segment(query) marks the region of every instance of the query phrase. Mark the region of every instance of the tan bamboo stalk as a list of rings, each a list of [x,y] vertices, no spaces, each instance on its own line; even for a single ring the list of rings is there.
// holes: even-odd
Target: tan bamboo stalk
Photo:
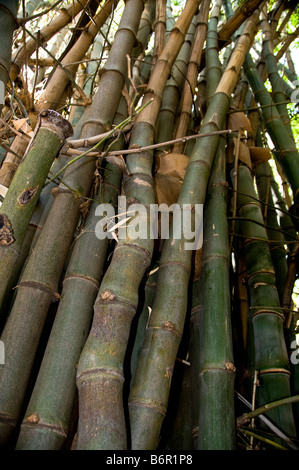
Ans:
[[[16,136],[13,141],[10,147],[12,152],[8,151],[6,155],[2,165],[0,169],[0,184],[6,187],[9,187],[12,180],[22,158],[25,152],[28,145],[28,141],[27,139]],[[36,113],[29,113],[29,119],[32,127],[35,128],[36,118]],[[18,154],[19,158],[16,156]]]
[[[36,65],[36,60],[32,59],[32,64],[29,58],[28,65],[30,65],[30,63],[36,67],[38,66],[38,73],[36,77],[36,80],[35,85],[39,84],[45,77],[45,73],[47,69],[48,66],[52,67],[55,65],[55,61],[49,57],[49,58],[45,59],[44,58],[41,64],[39,60]],[[56,56],[59,50],[68,31],[68,27],[63,27],[57,34],[57,38],[56,40],[52,45],[50,52],[52,56]],[[32,95],[32,99],[33,101],[34,94],[34,90],[33,88]]]
[[[155,64],[163,49],[165,44],[166,38],[166,0],[156,0],[156,12],[154,28],[155,36],[155,42],[153,52],[153,64]]]
[[[70,79],[64,70],[67,69],[72,76],[74,76],[78,67],[78,62],[82,60],[88,50],[93,42],[98,32],[105,22],[111,13],[112,9],[116,6],[117,1],[113,0],[107,0],[103,6],[90,22],[86,30],[82,32],[80,36],[71,49],[66,55],[61,62],[61,66],[57,67],[45,90],[39,98],[35,106],[35,107],[38,112],[49,107],[56,109],[60,102],[61,97]]]
[[[110,14],[115,3],[115,0],[107,0],[103,7],[90,23],[86,31],[82,32],[79,38],[64,58],[61,63],[63,67],[58,67],[51,78],[45,90],[39,98],[35,105],[36,112],[51,108],[55,109],[63,104],[64,100],[63,98],[66,87],[69,81],[69,77],[64,70],[65,67],[73,77],[78,67],[77,62],[82,59],[92,43],[98,31],[103,25]],[[0,185],[9,186],[19,163],[18,158],[9,151],[0,170]],[[26,141],[20,137],[16,137],[12,145],[12,150],[22,158],[26,148]],[[35,124],[34,114],[31,119],[31,125]]]
[[[132,441],[132,448],[136,450],[156,448],[167,406],[172,373],[174,363],[182,335],[188,299],[188,286],[191,264],[191,251],[184,249],[184,235],[179,239],[175,239],[171,236],[164,243],[158,277],[157,289],[153,308],[146,333],[144,344],[129,397],[129,406]],[[246,52],[252,43],[258,14],[254,14],[247,21],[243,33],[239,39],[205,116],[201,131],[205,131],[222,128],[228,109],[231,95],[237,83]],[[187,169],[177,204],[203,204],[205,199],[207,186],[213,161],[220,139],[203,138],[196,141]]]
[[[157,143],[170,141],[173,137],[175,117],[182,89],[185,83],[185,79],[192,45],[195,31],[195,23],[196,17],[194,17],[185,38],[184,42],[172,68],[171,75],[166,84],[165,89],[163,94],[163,98],[157,124],[157,136],[156,141]],[[161,158],[170,147],[166,146],[158,150]]]
[[[198,70],[201,60],[202,52],[207,30],[207,22],[209,13],[210,1],[208,0],[203,0],[200,6],[200,10],[197,19],[197,28],[187,71],[186,80],[182,93],[180,108],[178,114],[178,122],[176,132],[176,139],[187,135],[188,130],[192,114],[192,109],[193,97],[195,93],[195,89],[197,82]],[[173,152],[182,153],[184,144],[176,144],[173,148]]]
[[[249,16],[261,5],[264,0],[250,0],[241,4],[232,17],[223,24],[219,30],[219,35],[220,47],[224,45],[228,40],[229,42],[233,35]]]
[[[93,90],[93,84],[96,78],[95,75],[97,73],[99,66],[99,61],[102,56],[103,48],[109,28],[109,19],[100,30],[97,35],[94,41],[92,46],[92,50],[90,56],[90,60],[84,70],[82,78],[83,82],[82,84],[78,83],[87,97],[91,97]],[[78,106],[72,106],[70,112],[69,119],[74,127],[76,125],[83,114],[86,107],[80,103],[81,98],[78,92]]]
[[[132,77],[128,85],[129,93],[134,102],[138,102],[138,96],[141,97],[145,89],[145,83],[149,77],[152,65],[152,54],[151,52],[145,56],[145,52],[153,29],[153,24],[155,16],[155,0],[147,0],[142,15],[137,36],[137,45],[132,49],[131,59],[133,64],[132,69]]]
[[[132,319],[136,311],[138,300],[138,288],[152,257],[153,241],[149,236],[145,239],[135,238],[127,226],[126,238],[120,240],[101,285],[95,305],[95,312],[92,328],[80,358],[77,377],[77,384],[79,392],[79,404],[78,449],[127,449],[127,436],[123,404],[123,363]],[[145,104],[154,99],[137,117],[130,141],[131,146],[153,141],[155,125],[161,105],[164,88],[175,59],[184,41],[185,36],[198,7],[198,1],[189,0],[179,18],[153,70],[143,102]],[[152,180],[152,152],[128,155],[126,161],[130,177],[126,180],[125,193],[128,201],[137,201],[149,209],[149,205],[155,202]]]
[[[1,400],[0,411],[2,446],[7,441],[18,419],[35,354],[35,348],[51,303],[59,298],[58,289],[59,281],[80,214],[80,205],[89,195],[96,166],[96,159],[86,157],[72,164],[64,174],[64,182],[56,190],[53,204],[43,230],[27,263],[19,285],[13,307],[3,333],[8,351],[13,350],[13,354],[9,353],[10,359],[0,372],[5,379],[0,381],[0,392]],[[119,103],[125,79],[127,68],[126,54],[130,54],[134,43],[144,5],[141,0],[128,0],[126,5],[97,90],[83,126],[81,136],[82,138],[101,133],[111,126]],[[14,348],[17,342],[18,348]]]
[[[49,41],[56,33],[70,22],[71,22],[76,15],[88,4],[89,0],[77,0],[65,8],[61,8],[57,16],[47,25],[40,31],[40,37],[44,43]],[[21,47],[14,55],[12,59],[12,65],[10,73],[10,76],[13,81],[15,80],[26,61],[36,50],[36,42],[33,38],[29,38],[26,43],[26,47]]]

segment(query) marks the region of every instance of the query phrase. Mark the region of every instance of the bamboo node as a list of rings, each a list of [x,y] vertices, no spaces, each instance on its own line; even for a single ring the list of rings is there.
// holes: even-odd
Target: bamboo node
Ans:
[[[0,246],[6,246],[12,244],[14,241],[13,235],[13,231],[9,220],[6,215],[2,214],[0,214]]]
[[[113,301],[115,299],[115,295],[112,291],[108,290],[104,290],[100,295],[100,299],[104,301]]]
[[[34,414],[29,415],[26,419],[27,422],[31,424],[37,424],[39,422],[40,418],[38,414],[36,413],[32,413]]]
[[[33,198],[36,193],[38,186],[34,188],[31,187],[23,190],[17,200],[20,205],[23,206],[29,203]]]

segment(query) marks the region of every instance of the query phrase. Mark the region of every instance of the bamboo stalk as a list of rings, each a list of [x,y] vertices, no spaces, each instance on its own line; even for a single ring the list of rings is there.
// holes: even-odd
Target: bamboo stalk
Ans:
[[[202,306],[200,323],[199,352],[199,431],[197,449],[227,449],[231,450],[235,448],[234,386],[235,368],[233,361],[232,336],[230,317],[230,290],[229,277],[230,257],[226,211],[227,205],[226,163],[225,154],[225,147],[226,141],[222,137],[215,156],[205,203],[204,220],[203,230],[204,234],[202,260]],[[207,96],[208,103],[214,94],[222,75],[221,65],[218,56],[218,43],[217,26],[221,3],[217,1],[209,20],[206,47],[206,62],[208,91]],[[218,424],[220,418],[224,431],[220,433]],[[216,338],[217,346],[210,348]]]
[[[77,0],[66,8],[62,8],[54,19],[40,31],[40,36],[44,42],[49,41],[58,31],[69,23],[85,6],[89,0]],[[12,81],[16,79],[21,69],[26,61],[26,57],[29,58],[36,49],[36,42],[33,38],[29,38],[26,43],[26,47],[22,46],[13,56],[12,60],[12,64],[10,74]]]
[[[11,66],[11,59],[12,43],[13,33],[17,26],[16,18],[17,14],[18,6],[18,0],[14,0],[10,2],[3,0],[0,3],[0,32],[1,49],[0,56],[0,84],[1,88],[0,90],[1,94],[0,99],[0,114],[4,103],[4,98],[5,94],[6,86],[9,79],[9,74]]]
[[[157,143],[166,142],[170,140],[173,136],[175,119],[176,114],[182,89],[185,83],[185,78],[190,56],[190,52],[194,36],[195,28],[195,24],[194,24],[196,17],[195,16],[186,35],[185,40],[177,57],[171,71],[171,76],[167,81],[163,95],[161,107],[158,118],[157,127],[157,138],[155,139]],[[165,151],[170,150],[170,146],[166,146],[159,149],[159,154],[161,158]]]
[[[143,342],[147,324],[149,319],[150,313],[152,309],[153,304],[155,295],[158,269],[159,267],[158,263],[154,262],[152,265],[152,268],[148,274],[144,289],[144,298],[143,307],[138,318],[138,320],[133,348],[132,349],[130,365],[131,363],[131,374],[132,380],[134,376]]]
[[[66,72],[66,69],[73,77],[79,65],[75,63],[82,59],[88,50],[95,38],[98,32],[105,22],[117,4],[114,0],[107,0],[100,10],[89,23],[88,27],[82,33],[71,49],[61,61],[61,67],[57,67],[46,88],[36,103],[35,107],[38,112],[51,106],[54,110],[60,103],[64,91],[69,81],[69,76]]]
[[[95,305],[95,312],[92,328],[79,361],[77,384],[79,391],[79,406],[78,449],[127,449],[127,436],[122,397],[123,389],[123,363],[132,319],[135,314],[138,303],[138,288],[151,260],[153,248],[153,241],[148,235],[147,239],[136,238],[130,228],[125,226],[126,235],[119,243],[114,252],[111,262],[102,282]],[[149,81],[148,90],[143,100],[146,105],[153,96],[155,100],[139,114],[133,129],[129,146],[149,144],[153,141],[155,125],[162,100],[164,88],[174,61],[182,45],[192,19],[198,7],[198,1],[190,0],[186,5],[175,26],[163,51],[158,59]],[[155,202],[152,181],[152,152],[128,156],[126,162],[130,177],[125,182],[124,190],[130,207],[130,201],[137,201],[149,209],[149,205]],[[143,214],[146,222],[148,214]],[[122,270],[118,270],[121,264]]]
[[[232,335],[230,317],[230,297],[229,270],[230,262],[228,244],[228,233],[226,213],[226,184],[224,140],[223,138],[215,157],[204,213],[203,271],[202,275],[203,283],[203,303],[201,316],[200,335],[199,414],[199,427],[198,450],[222,449],[231,450],[235,449],[234,385],[235,375],[235,370],[232,345]],[[223,429],[223,433],[219,428],[219,420]]]
[[[200,347],[200,325],[202,306],[202,248],[195,253],[194,270],[192,279],[191,296],[190,328],[190,336],[189,355],[190,361],[191,383],[192,416],[193,417],[192,424],[193,448],[197,449],[199,430],[199,392],[198,394],[199,386],[199,372],[200,368],[199,365],[200,353],[199,355]]]
[[[158,276],[157,290],[153,309],[148,326],[142,351],[133,383],[129,399],[129,407],[133,449],[156,449],[161,427],[166,411],[173,367],[184,325],[188,295],[187,290],[191,264],[191,251],[184,249],[184,238],[183,233],[181,239],[175,239],[171,237],[164,244]],[[248,19],[247,24],[221,80],[205,116],[201,132],[223,127],[229,104],[230,96],[237,82],[245,54],[253,39],[253,32],[257,19],[256,15]],[[203,204],[212,164],[219,142],[218,138],[204,138],[196,141],[187,169],[178,201],[179,204]]]
[[[98,30],[109,15],[113,6],[113,2],[108,0],[101,10],[90,23],[88,29],[82,32],[79,38],[61,62],[61,66],[56,69],[52,77],[45,90],[38,100],[35,106],[35,112],[30,114],[30,120],[31,126],[35,126],[36,120],[36,112],[51,108],[55,109],[63,104],[65,96],[65,90],[71,76],[75,75],[78,65],[77,63],[67,68],[67,65],[80,60],[84,55],[90,46]],[[4,162],[0,170],[0,183],[8,187],[11,182],[19,163],[19,159],[11,152],[8,152]],[[27,146],[26,142],[20,138],[15,138],[11,147],[12,151],[22,158]]]
[[[3,301],[14,265],[20,253],[21,247],[33,212],[52,163],[58,153],[66,138],[70,136],[72,132],[72,128],[70,124],[54,111],[44,111],[40,117],[40,122],[37,127],[37,132],[30,149],[18,168],[13,181],[7,193],[1,208],[1,221],[2,219],[0,252],[1,254],[1,275],[0,306]]]
[[[262,30],[264,35],[263,42],[263,55],[266,61],[266,65],[268,74],[272,87],[272,94],[273,100],[280,115],[282,121],[292,139],[293,139],[293,135],[290,123],[290,119],[288,113],[287,107],[285,103],[286,101],[286,96],[284,90],[283,81],[278,72],[277,62],[273,52],[274,50],[271,28],[267,20],[266,13],[262,11],[261,22]]]
[[[211,12],[210,17],[208,24],[206,43],[206,74],[207,86],[206,90],[207,96],[207,105],[208,105],[219,83],[220,79],[222,75],[222,69],[221,64],[219,59],[218,38],[218,34],[217,30],[219,17],[222,4],[222,0],[217,0]]]
[[[240,233],[247,237],[244,246],[247,268],[248,284],[250,295],[250,315],[249,319],[253,329],[255,363],[253,368],[259,372],[259,385],[257,395],[259,405],[285,397],[290,396],[290,377],[288,356],[283,333],[283,316],[275,283],[275,273],[269,248],[266,230],[263,226],[263,219],[259,204],[252,201],[256,196],[250,172],[248,168],[240,165],[238,173],[238,186],[243,188],[244,193],[238,195],[238,213],[240,217],[246,217],[248,222],[240,220]],[[295,428],[292,409],[289,405],[269,412],[269,417],[286,433],[291,437],[295,435]],[[261,222],[261,226],[251,221]]]
[[[270,179],[271,175],[269,163],[267,162],[258,164],[255,168],[257,186],[260,202],[261,200],[261,207],[267,208],[267,213],[264,217],[265,223],[267,227],[267,232],[269,240],[271,240],[270,245],[271,254],[276,276],[276,285],[280,300],[282,301],[284,289],[286,283],[287,269],[286,251],[283,244],[284,240],[284,235],[281,233],[277,218],[276,210],[274,208],[274,203],[271,192]],[[266,203],[266,207],[262,205]]]
[[[297,197],[299,185],[299,158],[297,150],[293,140],[289,135],[287,130],[284,125],[270,95],[267,91],[261,77],[258,73],[251,57],[248,52],[244,66],[245,72],[252,89],[255,95],[256,100],[262,105],[262,110],[267,130],[275,146],[275,155],[279,163],[282,167],[291,186],[293,192],[295,208],[297,206]]]
[[[24,418],[17,444],[17,449],[49,450],[60,449],[64,447],[70,424],[70,420],[75,400],[76,390],[76,365],[88,334],[92,318],[93,306],[98,290],[99,283],[103,272],[109,243],[109,239],[99,239],[96,235],[97,224],[101,222],[94,214],[99,204],[111,204],[116,207],[122,173],[119,167],[108,163],[104,175],[104,179],[96,199],[91,204],[89,212],[82,230],[76,238],[71,257],[63,283],[62,297],[60,301],[51,333],[35,385]],[[120,107],[115,124],[123,120],[124,112]],[[124,144],[121,138],[117,143],[116,147],[120,147]],[[120,102],[124,108],[124,99]],[[38,417],[35,421],[32,416]]]
[[[166,0],[156,0],[156,12],[154,28],[155,34],[155,41],[153,51],[153,64],[155,64],[163,49],[165,44],[166,38]]]
[[[1,308],[4,319],[9,309],[9,305],[15,293],[15,287],[18,283],[18,280],[30,253],[34,247],[39,236],[42,230],[53,203],[54,197],[53,199],[52,190],[56,185],[55,183],[51,183],[43,188],[39,196],[35,207],[23,241],[21,247],[19,255],[14,265],[12,274],[10,278],[9,285],[6,290],[6,295]],[[60,154],[55,160],[51,168],[54,171],[58,171],[65,162],[65,158]]]
[[[182,93],[180,107],[178,115],[178,122],[176,125],[176,139],[186,135],[189,127],[192,114],[192,109],[193,97],[195,93],[195,89],[197,82],[198,72],[198,68],[200,64],[207,28],[207,23],[209,12],[210,1],[206,0],[203,0],[200,7],[199,13],[197,17],[197,26],[196,33],[187,70],[187,78]],[[173,152],[181,153],[183,150],[183,143],[173,146]]]
[[[57,300],[58,283],[60,278],[80,213],[80,205],[89,194],[96,163],[94,158],[76,161],[65,173],[64,182],[55,190],[55,198],[44,228],[28,261],[20,283],[13,308],[3,334],[6,342],[8,351],[14,350],[9,363],[5,364],[3,372],[7,378],[0,384],[0,394],[4,397],[1,406],[3,445],[8,438],[5,433],[10,434],[18,417],[22,403],[35,352],[35,346],[40,336],[42,327],[49,308],[53,300]],[[89,120],[85,121],[82,127],[82,138],[105,131],[111,124],[119,102],[126,72],[126,54],[130,52],[134,43],[144,3],[140,0],[128,0],[126,6],[97,91],[87,115]],[[22,340],[18,338],[19,347],[15,349],[15,334],[22,336]],[[36,338],[31,342],[31,336]]]
[[[145,7],[141,17],[140,23],[137,35],[137,46],[134,47],[132,51],[132,58],[134,62],[142,54],[143,54],[146,49],[152,30],[153,24],[155,17],[155,0],[147,0],[145,3]]]
[[[250,15],[262,4],[263,0],[249,0],[239,6],[239,8],[235,11],[234,15],[229,18],[221,27],[219,30],[219,37],[220,45],[229,41],[233,35]]]

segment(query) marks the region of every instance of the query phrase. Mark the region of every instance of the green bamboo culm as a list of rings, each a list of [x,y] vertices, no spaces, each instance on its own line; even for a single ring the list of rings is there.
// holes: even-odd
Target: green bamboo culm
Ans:
[[[172,372],[176,356],[183,332],[188,298],[188,288],[191,265],[191,255],[193,250],[186,249],[187,241],[182,233],[180,239],[175,239],[172,234],[165,242],[162,252],[155,299],[138,365],[131,389],[129,400],[129,407],[132,443],[132,448],[136,450],[151,450],[157,447],[161,428],[167,408]],[[210,103],[201,128],[202,133],[223,129],[226,118],[231,94],[238,80],[241,67],[247,51],[251,44],[257,19],[257,14],[253,14],[248,20],[215,93]],[[219,142],[219,136],[210,137],[206,136],[196,141],[185,175],[178,201],[178,205],[189,204],[195,208],[194,204],[203,204],[214,158]]]
[[[6,86],[9,80],[10,66],[11,62],[12,40],[14,31],[17,27],[17,22],[16,18],[17,16],[19,0],[0,0],[0,41],[1,45],[0,56],[0,115],[4,102],[5,92]]]
[[[0,269],[0,306],[5,296],[7,287],[16,262],[20,253],[21,247],[32,215],[53,161],[57,155],[66,138],[73,134],[72,127],[68,121],[63,118],[55,111],[51,110],[41,112],[36,135],[25,156],[19,166],[1,207],[0,220],[1,220],[0,235],[0,254],[1,258]]]
[[[287,267],[286,251],[284,247],[285,235],[282,231],[279,225],[271,191],[271,185],[270,181],[271,175],[271,169],[268,162],[264,162],[256,165],[255,170],[258,193],[262,206],[267,233],[270,244],[271,254],[275,270],[276,280],[276,285],[281,302],[282,300],[287,276],[288,266]]]
[[[144,288],[144,297],[143,306],[139,315],[138,320],[134,342],[132,349],[130,365],[130,369],[132,380],[134,376],[143,342],[147,324],[149,319],[150,312],[152,308],[154,300],[156,288],[157,275],[158,269],[158,263],[154,262],[152,268],[147,277]]]
[[[49,450],[63,449],[67,438],[76,394],[76,366],[89,331],[92,319],[93,307],[103,270],[109,243],[109,237],[102,239],[96,236],[97,224],[102,222],[100,218],[94,216],[99,204],[112,204],[115,208],[120,190],[120,185],[122,174],[121,168],[111,163],[107,163],[102,183],[97,194],[91,204],[82,230],[76,238],[72,253],[63,282],[62,295],[40,369],[21,428],[16,449]],[[119,124],[124,119],[126,106],[124,98],[122,98],[116,115],[115,124]],[[113,146],[114,151],[123,147],[123,137],[120,137]]]
[[[77,384],[79,392],[79,416],[77,449],[106,449],[125,450],[128,445],[128,441],[123,402],[123,385],[124,381],[123,364],[132,321],[138,305],[138,289],[146,270],[150,265],[154,245],[149,230],[145,238],[136,237],[135,229],[131,222],[121,230],[123,234],[114,252],[113,257],[103,279],[94,307],[94,316],[92,328],[80,358],[77,376]],[[156,123],[161,105],[164,88],[176,57],[184,41],[185,36],[198,7],[198,0],[189,0],[186,5],[177,22],[165,47],[158,59],[149,81],[148,90],[143,99],[143,104],[152,101],[137,117],[130,140],[130,146],[144,146],[153,143]],[[127,155],[126,162],[130,177],[125,179],[124,188],[129,210],[132,203],[137,201],[145,206],[146,211],[139,215],[139,222],[149,228],[148,221],[150,205],[155,203],[152,176],[153,151]],[[122,270],[118,269],[121,264]]]
[[[215,158],[204,210],[202,274],[202,307],[200,320],[199,353],[200,368],[199,383],[199,423],[198,450],[234,450],[236,445],[235,436],[234,393],[235,370],[232,343],[232,332],[230,316],[231,309],[230,302],[230,260],[228,242],[228,230],[226,213],[227,209],[227,193],[225,155],[225,138],[221,140]],[[221,421],[221,430],[218,428]]]
[[[248,52],[244,65],[244,69],[247,77],[256,99],[260,104],[266,127],[275,147],[275,157],[283,169],[293,192],[294,202],[294,213],[297,214],[299,179],[299,160],[298,151],[294,143],[294,141],[290,136],[287,129],[282,121],[278,111],[269,93],[266,89],[262,78],[258,72],[251,56]]]
[[[198,399],[199,407],[198,436],[197,449],[202,450],[231,450],[235,448],[234,384],[235,374],[235,368],[233,361],[232,334],[230,316],[231,311],[229,273],[230,259],[228,241],[227,210],[227,186],[226,179],[225,138],[221,136],[213,164],[211,176],[204,207],[204,213],[202,265],[202,306],[200,318],[199,341],[199,370]],[[214,94],[222,75],[221,64],[219,60],[217,26],[222,2],[217,1],[210,16],[206,46],[207,92],[208,104]],[[219,432],[219,420],[221,420],[223,432]]]
[[[22,406],[37,346],[50,305],[60,297],[58,291],[60,278],[80,214],[80,206],[90,192],[97,160],[93,157],[85,156],[68,167],[64,174],[63,182],[54,191],[54,201],[43,230],[29,258],[19,283],[16,297],[7,323],[3,332],[3,339],[9,359],[1,368],[0,396],[1,446],[8,445]],[[144,5],[142,0],[127,0],[125,8],[110,53],[105,65],[97,91],[90,106],[84,114],[85,118],[80,124],[82,139],[101,133],[111,126],[119,103],[127,69],[126,54],[131,52],[135,39]]]
[[[245,237],[244,249],[245,253],[247,270],[247,278],[250,300],[249,322],[252,326],[254,345],[254,367],[259,373],[259,386],[257,392],[259,406],[269,402],[290,396],[290,372],[288,355],[284,337],[283,326],[284,316],[281,310],[279,298],[276,286],[275,272],[270,252],[266,229],[263,224],[263,218],[259,203],[255,201],[257,197],[250,171],[247,167],[241,166],[238,169],[238,188],[242,188],[242,194],[238,193],[237,201],[238,209],[238,216],[240,217],[239,230],[240,235]],[[287,405],[269,412],[269,416],[289,437],[295,437],[295,425],[291,406]]]
[[[264,6],[261,16],[261,23],[263,34],[263,55],[265,59],[268,76],[272,86],[272,92],[271,94],[282,121],[288,132],[292,140],[293,139],[293,135],[287,108],[286,100],[287,100],[284,88],[284,82],[278,72],[278,66],[276,58],[274,55],[274,47],[272,37],[271,29],[266,13]]]

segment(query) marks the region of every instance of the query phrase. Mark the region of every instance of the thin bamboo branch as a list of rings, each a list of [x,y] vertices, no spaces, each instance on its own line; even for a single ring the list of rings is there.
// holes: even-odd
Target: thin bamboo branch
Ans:
[[[252,410],[251,412],[245,413],[241,416],[237,418],[237,426],[242,426],[249,421],[254,418],[255,418],[260,415],[272,409],[282,406],[286,404],[290,404],[295,403],[299,401],[299,395],[296,395],[271,402]]]

